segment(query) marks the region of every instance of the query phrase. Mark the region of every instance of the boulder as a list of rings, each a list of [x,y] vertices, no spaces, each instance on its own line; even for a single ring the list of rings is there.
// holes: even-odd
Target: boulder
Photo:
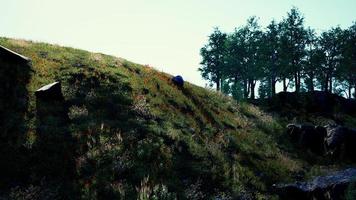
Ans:
[[[322,154],[324,153],[324,139],[326,135],[326,129],[323,127],[310,125],[290,124],[287,127],[287,131],[291,138],[293,142],[294,142],[298,145],[306,149],[308,149],[315,153]]]
[[[283,184],[275,185],[276,192],[280,197],[280,199],[284,200],[333,200],[344,199],[344,195],[347,188],[349,184],[355,180],[356,176],[356,168],[352,168],[336,172],[326,176],[317,177],[312,180],[308,182],[298,182],[290,184]]]
[[[345,128],[341,126],[335,125],[328,125],[327,127],[326,125],[327,135],[325,139],[325,144],[326,150],[328,155],[337,156],[335,155],[340,155],[341,151],[341,149],[344,145],[346,133],[347,133]]]
[[[288,124],[286,128],[287,128],[287,134],[292,138],[290,139],[294,142],[297,142],[299,140],[301,133],[301,125],[299,124]]]
[[[53,118],[54,118],[58,119],[56,120],[58,126],[64,126],[67,122],[69,118],[68,117],[68,109],[66,105],[65,106],[65,102],[61,89],[61,83],[60,82],[56,82],[49,84],[42,87],[35,92],[36,98],[37,118],[41,125],[44,122],[51,121],[52,124],[54,120],[49,120]]]
[[[345,151],[345,156],[346,156],[352,160],[355,161],[356,159],[356,129],[351,129],[349,128],[347,129],[348,133],[346,137],[346,141],[345,143],[346,147]]]
[[[178,75],[176,76],[175,76],[172,78],[172,82],[176,85],[180,87],[183,87],[184,83],[184,81],[182,77],[183,76]]]
[[[320,126],[307,125],[303,124],[288,124],[287,127],[287,132],[293,142],[303,149],[308,149],[315,153],[322,155],[326,154],[330,156],[335,159],[347,159],[356,160],[356,129],[349,128],[338,125],[329,125],[324,127]]]
[[[336,125],[328,125],[327,127],[326,125],[327,135],[325,139],[325,145],[326,153],[334,158],[347,158],[355,160],[356,158],[355,153],[356,155],[356,130]]]

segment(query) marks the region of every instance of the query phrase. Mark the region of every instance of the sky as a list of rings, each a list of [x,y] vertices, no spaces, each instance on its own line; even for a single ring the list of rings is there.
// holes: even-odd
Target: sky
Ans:
[[[4,0],[0,0],[1,13],[0,22],[0,36],[52,43],[97,52],[118,56],[137,63],[150,65],[159,70],[175,75],[182,75],[185,80],[204,87],[208,81],[202,79],[198,70],[201,59],[199,52],[201,47],[207,42],[208,35],[212,32],[215,26],[226,32],[232,32],[234,28],[244,25],[250,16],[259,16],[259,22],[264,28],[273,19],[280,21],[293,6],[297,7],[305,17],[306,26],[310,26],[318,32],[324,31],[339,24],[343,28],[349,27],[356,18],[356,0],[245,0],[136,0]]]

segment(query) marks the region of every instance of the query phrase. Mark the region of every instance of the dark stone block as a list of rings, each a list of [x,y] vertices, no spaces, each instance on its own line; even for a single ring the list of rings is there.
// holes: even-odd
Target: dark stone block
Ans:
[[[30,151],[23,146],[24,142],[24,136],[28,131],[29,127],[25,117],[28,116],[29,97],[27,87],[33,71],[31,66],[30,59],[0,45],[0,126],[0,155],[1,159],[0,170],[0,190],[2,191],[8,189],[16,183],[22,183],[28,180],[31,168],[23,166],[29,166],[30,155]]]
[[[50,177],[54,179],[61,179],[66,182],[73,178],[75,173],[74,168],[75,170],[73,157],[74,149],[74,141],[68,129],[69,125],[68,108],[67,106],[61,90],[61,85],[59,82],[55,82],[42,87],[35,92],[36,98],[37,131],[38,135],[38,141],[35,149],[36,153],[36,160],[41,160],[41,162],[36,165],[34,171],[47,177]]]
[[[63,101],[64,99],[61,90],[61,86],[60,82],[55,82],[53,83],[52,83],[42,87],[35,92],[36,98],[42,101]]]

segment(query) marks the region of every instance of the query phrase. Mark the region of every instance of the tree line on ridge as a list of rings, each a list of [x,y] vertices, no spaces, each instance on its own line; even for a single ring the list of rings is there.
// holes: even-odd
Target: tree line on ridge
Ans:
[[[297,8],[292,8],[284,19],[279,22],[273,20],[265,29],[259,25],[257,17],[250,17],[245,25],[237,28],[231,33],[225,33],[216,28],[210,35],[207,44],[202,47],[200,53],[202,57],[200,71],[203,78],[215,85],[216,90],[232,96],[236,99],[249,98],[255,99],[257,90],[259,98],[267,98],[276,94],[276,86],[279,82],[284,92],[291,88],[297,93],[307,91],[320,90],[344,96],[348,98],[356,98],[356,20],[348,29],[343,29],[338,26],[318,34],[311,27],[305,27],[305,19]]]

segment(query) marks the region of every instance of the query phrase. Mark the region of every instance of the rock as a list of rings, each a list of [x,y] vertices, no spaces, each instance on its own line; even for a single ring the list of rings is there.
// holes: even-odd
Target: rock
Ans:
[[[61,101],[64,100],[61,90],[61,86],[60,82],[55,82],[50,84],[49,84],[42,87],[35,92],[36,97],[42,101],[50,101],[57,100]]]
[[[345,156],[346,156],[352,160],[355,161],[356,159],[356,129],[350,129],[350,128],[346,131],[348,131],[348,133],[346,137],[346,143],[345,141],[346,149]]]
[[[301,133],[301,125],[297,124],[288,124],[286,128],[287,128],[287,133],[291,138],[293,142],[297,142],[299,140]]]
[[[276,191],[280,198],[280,199],[293,200],[335,200],[342,199],[349,184],[355,180],[356,176],[356,168],[352,168],[337,172],[330,175],[326,176],[315,177],[312,181],[306,182],[298,182],[290,184],[282,184],[275,186]]]
[[[326,154],[336,159],[347,159],[356,160],[356,129],[352,129],[345,127],[337,125],[329,125],[324,127],[318,126],[309,125],[293,124],[289,124],[287,127],[287,132],[293,142],[304,149],[308,149],[313,152],[321,155]]]
[[[183,87],[184,83],[184,81],[182,77],[183,76],[178,75],[176,77],[175,75],[172,79],[173,83],[178,86],[181,87]]]
[[[53,126],[65,126],[69,118],[68,115],[68,109],[66,105],[65,106],[65,101],[61,90],[61,86],[60,82],[56,82],[49,84],[42,87],[35,92],[36,98],[37,119],[40,125],[45,124],[44,127],[48,127],[48,122]]]
[[[336,125],[328,125],[330,126],[326,126],[327,134],[326,138],[325,139],[325,143],[326,153],[334,158],[345,158],[356,159],[355,155],[356,151],[356,130]]]
[[[32,159],[41,161],[34,170],[37,174],[43,174],[44,176],[62,180],[68,184],[73,178],[75,174],[74,167],[75,164],[74,159],[74,141],[68,129],[69,125],[68,106],[67,106],[61,90],[61,85],[59,82],[55,82],[42,87],[35,92],[36,98],[36,131],[38,135],[36,140],[37,144],[33,151],[36,151],[35,157]]]
[[[327,127],[326,125],[327,135],[325,139],[325,143],[327,154],[328,154],[333,156],[340,155],[342,146],[343,146],[345,140],[346,132],[345,128],[335,125],[328,125]]]
[[[315,153],[322,154],[324,153],[324,139],[326,135],[326,129],[322,127],[318,126],[308,125],[293,124],[289,124],[287,127],[287,131],[293,141],[298,145],[306,149],[310,149],[311,151]]]
[[[35,92],[36,98],[36,108],[38,127],[40,129],[39,133],[49,132],[50,135],[51,131],[46,130],[50,128],[57,129],[60,127],[66,127],[68,123],[69,119],[68,114],[68,108],[65,101],[61,88],[61,82],[55,82],[42,87]]]

